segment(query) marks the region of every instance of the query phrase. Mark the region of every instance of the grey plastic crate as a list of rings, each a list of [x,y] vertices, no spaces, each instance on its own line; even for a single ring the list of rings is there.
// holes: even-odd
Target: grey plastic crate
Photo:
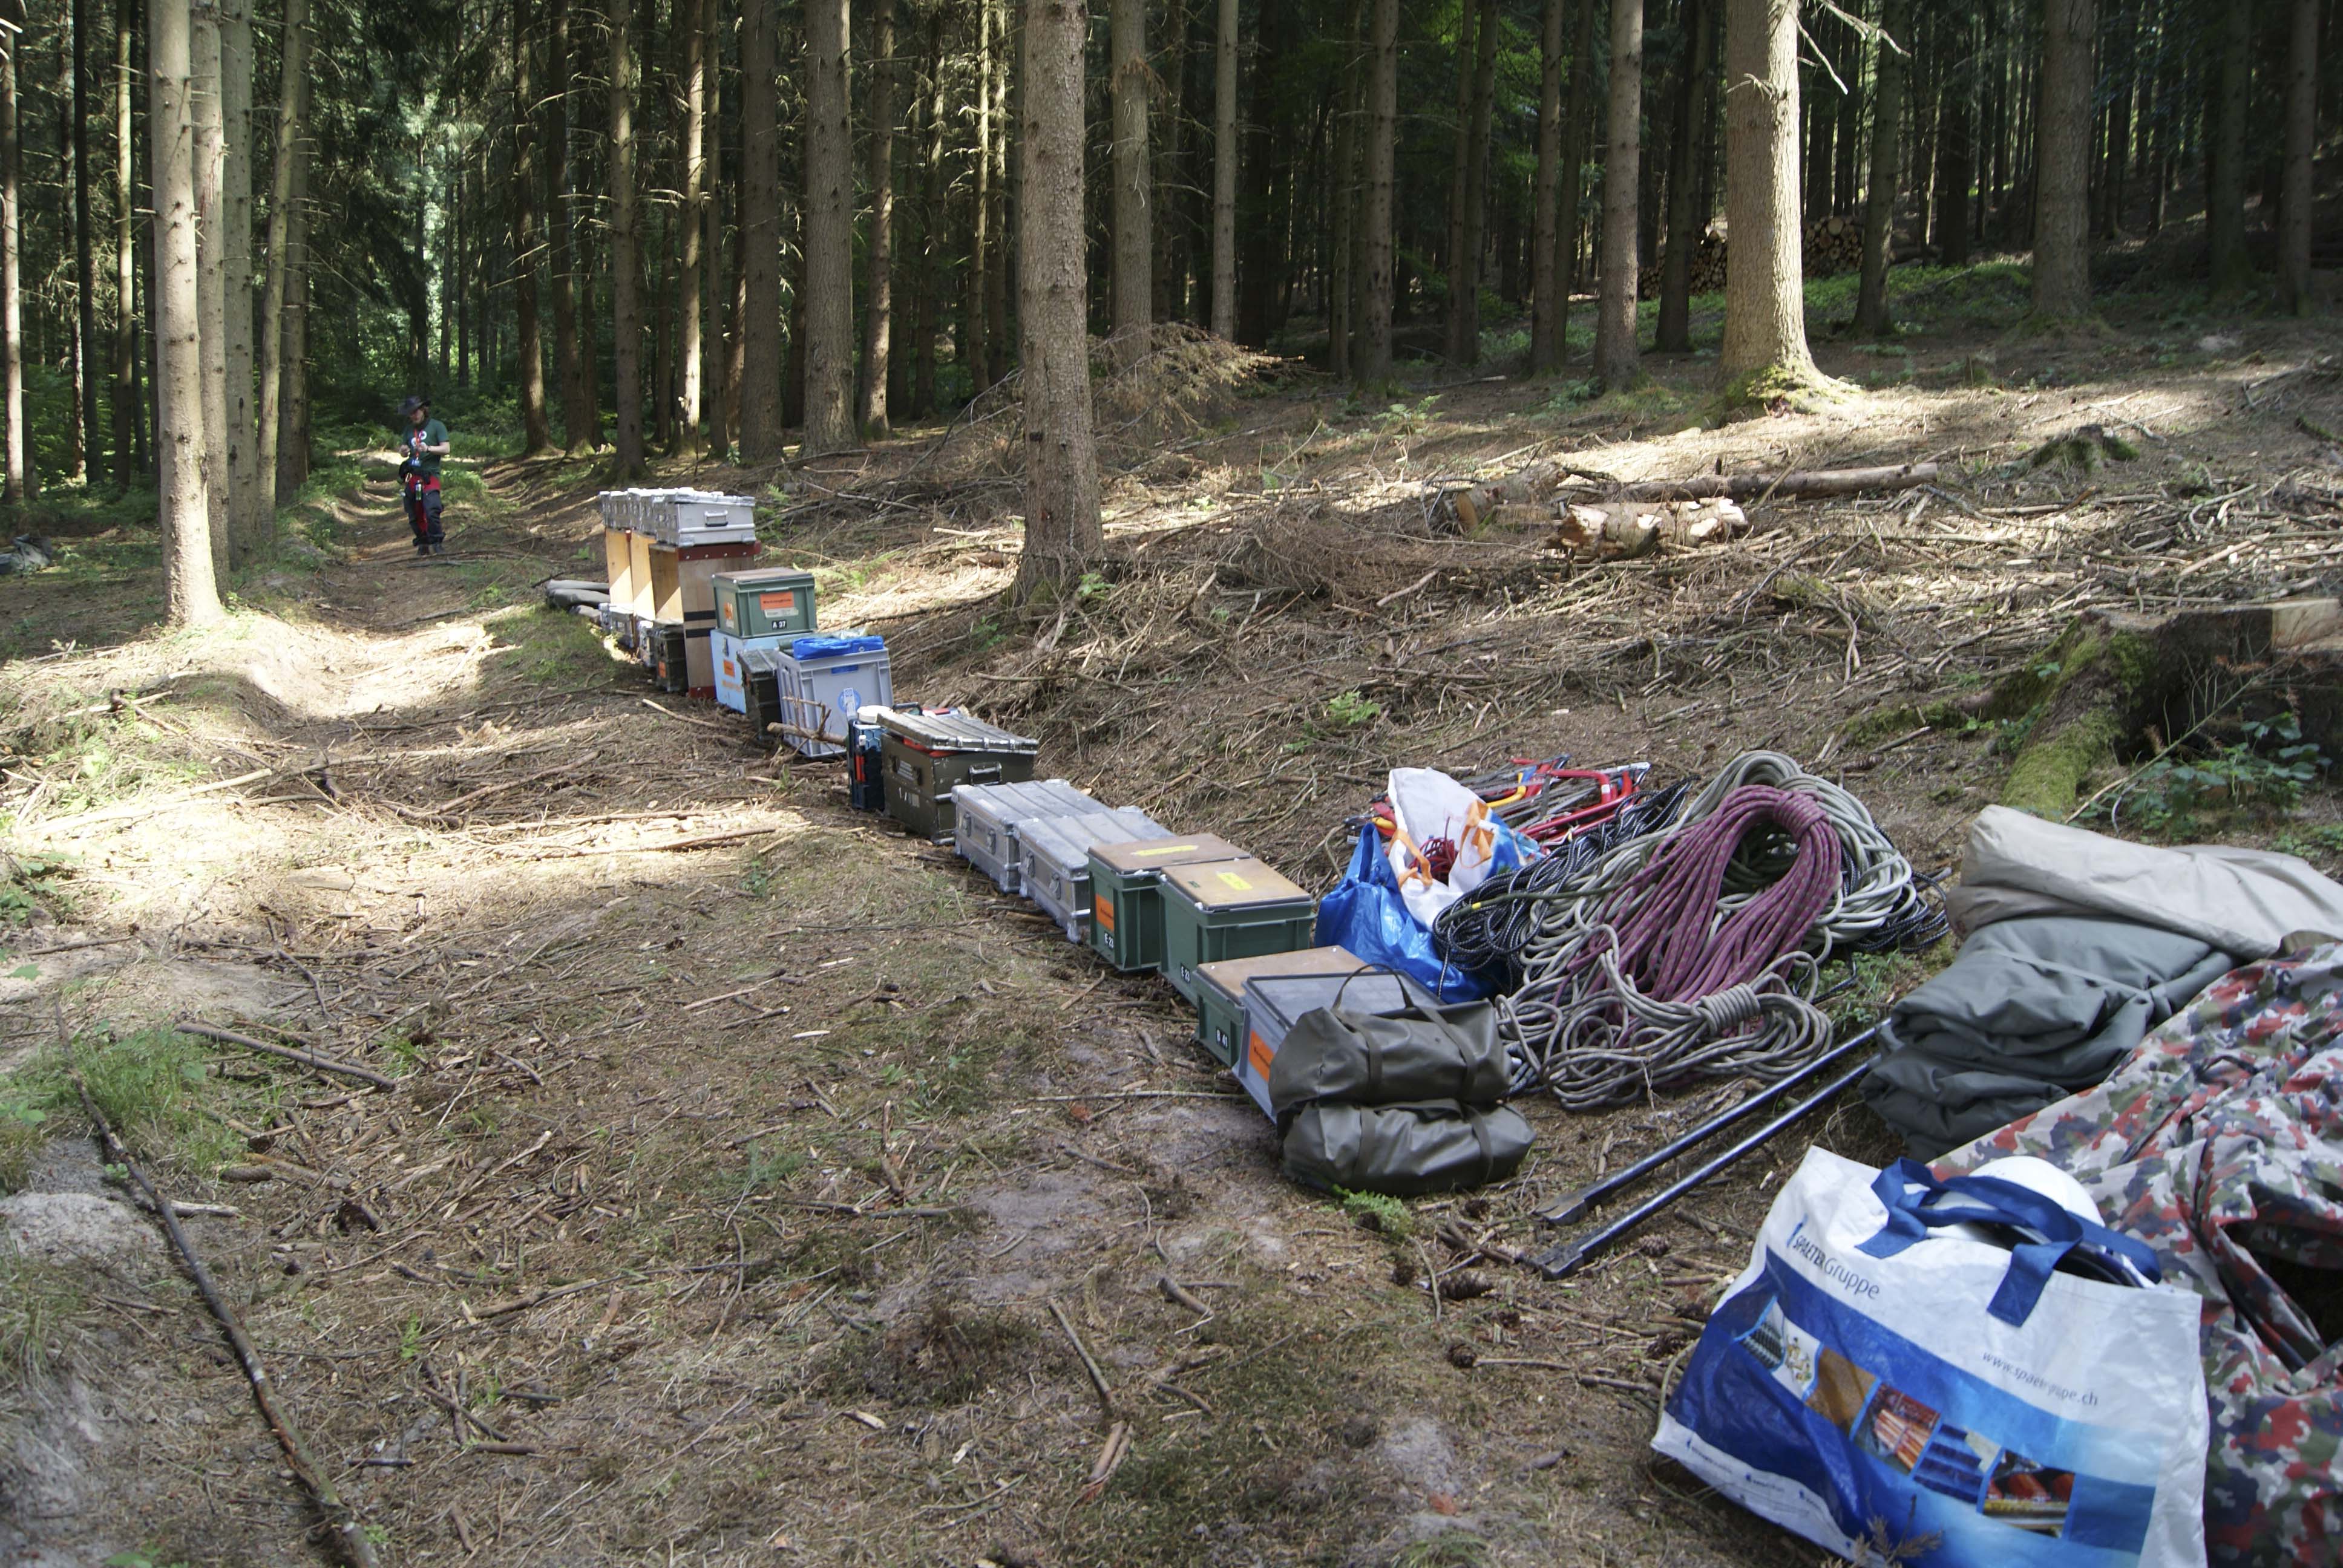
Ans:
[[[990,876],[1002,891],[1014,894],[1022,890],[1019,838],[1021,823],[1034,819],[1107,811],[1105,805],[1061,779],[1035,782],[956,786],[950,794],[957,819],[953,838],[957,853]]]
[[[1094,845],[1171,838],[1171,831],[1133,807],[1033,821],[1021,826],[1018,847],[1024,895],[1050,914],[1076,943],[1086,941],[1091,913],[1090,850]]]

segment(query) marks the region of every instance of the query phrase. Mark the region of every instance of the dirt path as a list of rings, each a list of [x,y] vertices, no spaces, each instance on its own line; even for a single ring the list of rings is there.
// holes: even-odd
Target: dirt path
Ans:
[[[0,1096],[53,1094],[59,1026],[177,1193],[239,1211],[189,1221],[340,1484],[400,1563],[1807,1564],[1814,1554],[1645,1462],[1659,1383],[1740,1261],[1773,1181],[1810,1140],[1875,1162],[1893,1151],[1857,1108],[1828,1114],[1570,1283],[1552,1286],[1482,1251],[1537,1239],[1536,1207],[1689,1124],[1715,1095],[1591,1118],[1529,1105],[1540,1148],[1520,1181],[1481,1197],[1411,1204],[1403,1231],[1281,1181],[1269,1128],[1188,1040],[1190,1015],[1158,982],[1113,978],[953,858],[846,809],[839,771],[759,756],[737,719],[669,699],[534,594],[547,575],[597,576],[588,473],[556,462],[497,465],[451,508],[452,561],[414,564],[386,486],[337,506],[331,561],[251,585],[247,609],[215,633],[142,638],[152,571],[92,540],[80,575],[0,585],[11,810],[82,921],[35,925],[0,983]],[[1923,869],[1941,868],[2000,777],[1993,728],[1881,727],[1908,708],[1979,691],[2078,606],[2328,589],[2335,459],[2301,430],[2343,426],[2326,327],[2267,327],[2214,347],[2157,322],[2072,345],[1907,339],[1896,379],[1845,408],[1694,431],[1679,416],[1704,372],[1584,407],[1544,386],[1466,383],[1364,410],[1314,389],[1247,387],[1123,453],[1100,572],[1039,624],[1011,623],[992,598],[1015,566],[1005,427],[980,419],[789,474],[699,476],[752,490],[778,478],[785,555],[819,571],[825,624],[886,630],[905,695],[962,699],[1044,738],[1052,770],[1175,824],[1229,833],[1322,889],[1384,769],[1563,751],[1688,774],[1760,744],[1841,768]],[[314,1563],[304,1514],[207,1320],[79,1140],[33,1135],[25,1199],[80,1238],[0,1279],[0,1338],[23,1365],[0,1395],[17,1480],[0,1489],[0,1548],[46,1562]],[[1624,477],[1921,455],[1948,462],[1947,498],[1771,508],[1748,545],[1703,558],[1572,566],[1529,536],[1456,537],[1435,527],[1441,485],[1554,453]],[[184,1012],[284,1034],[399,1077],[387,1094],[147,1031]],[[2147,455],[2115,478],[2028,470],[2026,452],[2081,419],[2145,424]],[[1873,965],[1850,1006],[1872,1007],[1914,968]],[[1091,1469],[1118,1424],[1129,1449],[1101,1486]],[[1841,347],[1828,367],[1860,375],[1879,357]]]
[[[256,1021],[405,1074],[388,1095],[225,1058],[213,1154],[265,1182],[202,1185],[242,1213],[190,1222],[347,1494],[404,1562],[1139,1562],[1383,1561],[1418,1539],[1452,1543],[1415,1561],[1750,1562],[1736,1520],[1655,1488],[1640,1459],[1654,1376],[1695,1321],[1673,1315],[1733,1264],[1730,1232],[1684,1228],[1563,1291],[1481,1263],[1438,1309],[1420,1283],[1425,1261],[1463,1263],[1434,1232],[1483,1231],[1483,1203],[1422,1204],[1411,1235],[1389,1236],[1277,1180],[1270,1130],[1186,1040],[1190,1020],[1166,988],[1112,977],[952,858],[844,809],[832,769],[775,767],[710,709],[645,703],[641,680],[549,614],[478,607],[568,563],[582,533],[579,496],[551,502],[518,467],[494,476],[495,514],[457,519],[458,559],[411,566],[387,508],[312,587],[321,616],[241,647],[221,715],[295,769],[266,806],[189,804],[82,829],[85,852],[214,872],[194,914],[73,995],[67,1028],[170,1007]],[[65,1555],[139,1549],[156,1561],[303,1561],[302,1513],[205,1318],[147,1239],[91,1307],[85,1342],[35,1394],[18,1452],[47,1451],[39,1490],[12,1496],[19,1533]],[[1098,1496],[1085,1483],[1110,1426],[1081,1353],[1101,1366],[1130,1451]],[[55,1143],[33,1190],[106,1191],[86,1152]],[[1455,1348],[1585,1366],[1590,1382],[1525,1369],[1459,1370]],[[196,970],[239,977],[238,994],[186,990]],[[135,1475],[131,1511],[96,1505]]]

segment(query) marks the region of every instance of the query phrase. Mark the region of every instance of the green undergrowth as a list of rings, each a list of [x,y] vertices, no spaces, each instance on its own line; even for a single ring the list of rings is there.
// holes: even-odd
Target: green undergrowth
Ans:
[[[71,1322],[89,1307],[87,1289],[75,1271],[18,1252],[12,1247],[0,1250],[0,1392],[44,1381],[52,1370]]]
[[[102,1023],[74,1040],[69,1050],[52,1047],[0,1081],[0,1118],[13,1106],[20,1121],[27,1111],[39,1113],[38,1131],[45,1135],[86,1125],[75,1072],[94,1103],[133,1154],[163,1168],[206,1177],[237,1151],[238,1137],[224,1118],[241,1108],[266,1117],[266,1102],[275,1100],[274,1074],[264,1066],[252,1069],[253,1087],[229,1083],[210,1069],[206,1043],[166,1027],[123,1031]]]

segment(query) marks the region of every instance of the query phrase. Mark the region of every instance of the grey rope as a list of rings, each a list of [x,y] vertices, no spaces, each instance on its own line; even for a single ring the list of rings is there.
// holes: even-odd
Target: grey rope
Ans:
[[[1935,940],[1943,917],[1923,899],[1909,864],[1855,796],[1777,753],[1756,751],[1735,757],[1664,829],[1627,841],[1578,877],[1540,892],[1529,937],[1516,954],[1524,980],[1514,994],[1497,1002],[1499,1034],[1508,1049],[1514,1093],[1544,1088],[1569,1109],[1590,1110],[1624,1103],[1703,1078],[1785,1075],[1827,1047],[1834,1030],[1814,1001],[1821,963],[1838,954]],[[1604,900],[1633,879],[1667,841],[1712,816],[1735,789],[1759,784],[1805,794],[1822,809],[1840,844],[1842,872],[1835,899],[1809,930],[1801,950],[1786,954],[1754,982],[1675,1003],[1647,997],[1618,970],[1615,932],[1603,923]],[[1751,837],[1728,869],[1709,932],[1781,875],[1777,847]]]

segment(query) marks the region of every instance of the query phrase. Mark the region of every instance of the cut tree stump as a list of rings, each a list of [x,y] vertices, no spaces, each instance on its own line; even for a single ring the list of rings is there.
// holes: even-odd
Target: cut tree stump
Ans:
[[[2123,757],[2146,758],[2217,719],[2243,721],[2293,711],[2307,739],[2332,751],[2343,746],[2343,602],[2311,599],[2184,611],[2162,617],[2097,610],[2079,617],[2056,639],[1999,685],[1975,716],[2013,724],[2022,735],[2001,795],[2002,803],[2057,821],[2075,814],[2091,777]]]

